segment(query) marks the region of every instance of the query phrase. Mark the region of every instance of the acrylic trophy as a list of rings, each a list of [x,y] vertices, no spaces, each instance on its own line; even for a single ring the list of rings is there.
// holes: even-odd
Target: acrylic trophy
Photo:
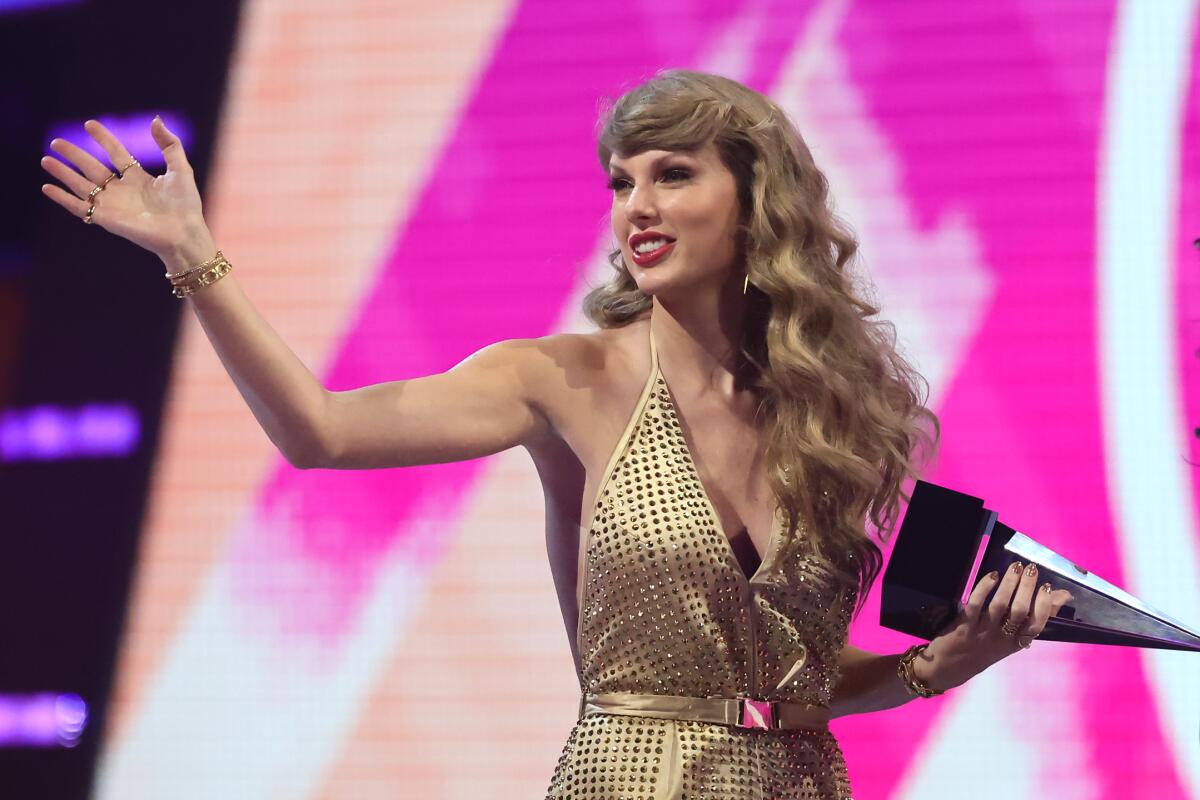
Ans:
[[[968,584],[973,588],[981,577],[996,569],[1002,574],[1014,560],[1038,565],[1038,582],[1069,590],[1075,599],[1048,622],[1038,639],[1192,651],[1200,651],[1200,632],[1152,607],[1030,538],[1000,522],[996,511],[984,508],[984,500],[923,481],[917,481],[883,578],[880,621],[883,626],[926,639],[933,639],[957,614]]]

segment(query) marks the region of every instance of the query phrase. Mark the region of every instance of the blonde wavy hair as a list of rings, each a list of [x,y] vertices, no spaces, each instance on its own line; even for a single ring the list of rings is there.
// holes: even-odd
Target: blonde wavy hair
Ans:
[[[880,309],[862,297],[848,268],[859,247],[853,233],[835,217],[828,203],[828,184],[795,126],[776,103],[731,79],[693,71],[669,70],[625,93],[602,115],[597,154],[606,173],[611,155],[626,157],[648,150],[693,150],[712,143],[737,182],[744,263],[751,285],[740,358],[769,430],[767,458],[771,487],[787,520],[785,553],[796,547],[826,568],[827,577],[858,593],[858,611],[881,568],[882,552],[866,529],[868,517],[882,543],[892,534],[903,501],[911,499],[904,482],[918,475],[918,450],[932,458],[941,435],[938,419],[927,407],[928,384],[897,351],[894,325],[875,318]],[[653,301],[638,289],[617,248],[608,256],[616,274],[608,284],[593,288],[584,299],[584,312],[601,328],[619,327],[642,317]],[[798,535],[802,520],[809,520],[809,536]]]

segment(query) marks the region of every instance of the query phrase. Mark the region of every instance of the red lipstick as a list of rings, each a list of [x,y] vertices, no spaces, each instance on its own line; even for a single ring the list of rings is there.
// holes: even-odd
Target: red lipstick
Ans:
[[[633,261],[639,266],[647,266],[656,263],[666,257],[673,250],[675,239],[655,231],[644,231],[630,237],[629,242]],[[666,243],[655,249],[640,254],[637,249],[640,244],[657,240],[661,240]]]

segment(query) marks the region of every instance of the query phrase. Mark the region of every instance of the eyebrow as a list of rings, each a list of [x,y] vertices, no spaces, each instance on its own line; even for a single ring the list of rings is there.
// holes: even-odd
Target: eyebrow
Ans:
[[[674,157],[694,158],[694,151],[688,150],[674,150],[666,153],[654,159],[651,163],[652,167],[657,167],[661,162]],[[610,161],[609,170],[610,175],[628,175],[628,172],[619,166],[613,165]]]

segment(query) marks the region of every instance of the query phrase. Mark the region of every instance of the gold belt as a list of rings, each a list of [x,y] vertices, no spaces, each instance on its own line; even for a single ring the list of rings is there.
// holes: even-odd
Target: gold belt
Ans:
[[[772,700],[760,700],[744,696],[733,698],[703,698],[676,696],[618,693],[587,694],[581,696],[579,718],[596,713],[603,713],[716,723],[754,729],[820,729],[826,726],[831,716],[829,708],[796,702]]]

